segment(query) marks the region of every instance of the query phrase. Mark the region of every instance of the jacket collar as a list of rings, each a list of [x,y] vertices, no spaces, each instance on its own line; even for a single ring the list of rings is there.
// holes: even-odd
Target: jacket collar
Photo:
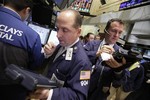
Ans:
[[[12,15],[12,16],[17,18],[17,19],[21,20],[21,17],[18,15],[20,14],[18,14],[14,11],[5,7],[1,6],[0,8],[0,12],[1,11],[8,14]]]
[[[78,48],[82,46],[82,45],[80,41],[77,41],[77,42],[67,48],[73,48],[73,53],[74,53],[78,50],[76,49],[80,49]],[[58,45],[56,49],[59,49],[61,46],[62,45]],[[64,51],[63,55],[65,53]],[[66,47],[65,49],[67,49]]]
[[[72,46],[69,48],[73,48],[73,54],[76,54],[78,50],[79,49],[83,46],[82,45],[80,41],[79,41]],[[68,50],[65,50],[60,56],[62,57],[58,57],[60,58],[55,60],[56,61],[60,60],[66,57],[66,51]],[[58,45],[55,51],[56,52],[58,52],[58,49],[62,47],[59,45]]]

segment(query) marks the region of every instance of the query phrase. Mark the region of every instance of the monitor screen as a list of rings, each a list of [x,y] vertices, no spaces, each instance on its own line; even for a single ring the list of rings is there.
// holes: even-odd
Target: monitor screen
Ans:
[[[146,50],[144,53],[143,57],[146,58],[150,59],[150,50]]]
[[[148,5],[148,2],[145,2],[149,0],[127,0],[129,1],[122,2],[120,5],[119,10],[126,9],[126,8],[130,8],[138,6],[143,5],[147,3]]]
[[[127,7],[127,2],[122,2],[120,5],[119,10],[123,9]]]
[[[32,15],[30,20],[32,20],[32,21],[37,23],[41,25],[47,25],[51,26],[51,20],[53,12],[53,10],[52,9],[47,7],[47,6],[38,5],[34,5],[33,9],[32,10],[32,14],[30,15]]]
[[[90,13],[90,9],[92,2],[92,0],[76,0],[71,4],[70,8],[73,9],[78,10],[80,12]]]
[[[44,45],[46,44],[50,33],[50,29],[48,28],[43,27],[32,23],[29,23],[28,26],[30,27],[39,34],[41,40],[41,44]]]
[[[4,0],[0,0],[0,4],[3,4]]]
[[[52,42],[56,45],[60,44],[59,43],[59,41],[57,37],[57,31],[53,30],[50,32],[50,35],[48,41],[48,42]]]

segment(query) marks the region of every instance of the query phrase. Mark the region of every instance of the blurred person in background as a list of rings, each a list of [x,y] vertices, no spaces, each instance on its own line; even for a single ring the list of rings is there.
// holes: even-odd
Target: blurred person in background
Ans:
[[[84,45],[90,41],[92,41],[96,38],[95,37],[94,33],[89,32],[89,34],[88,32],[86,36],[85,34]]]

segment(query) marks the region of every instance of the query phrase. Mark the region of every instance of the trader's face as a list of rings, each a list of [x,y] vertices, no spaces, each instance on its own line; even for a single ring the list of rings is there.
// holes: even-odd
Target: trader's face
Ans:
[[[115,44],[118,40],[120,37],[120,36],[122,33],[124,29],[124,25],[119,23],[120,22],[112,22],[109,29],[108,30],[107,29],[108,33],[105,38],[108,43],[111,44]]]
[[[74,43],[80,35],[80,33],[81,29],[79,28],[74,28],[73,26],[75,21],[74,18],[74,14],[70,12],[63,12],[59,14],[57,18],[56,24],[57,30],[57,36],[61,46],[68,46]]]

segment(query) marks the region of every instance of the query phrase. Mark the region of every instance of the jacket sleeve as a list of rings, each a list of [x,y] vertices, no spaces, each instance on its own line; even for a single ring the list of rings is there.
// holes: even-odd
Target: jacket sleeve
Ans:
[[[121,86],[122,85],[126,84],[127,82],[127,78],[130,77],[130,72],[126,69],[123,70],[119,72],[115,72],[115,70],[113,74],[115,75],[113,75],[113,79],[112,83],[113,87],[117,88]]]
[[[42,47],[40,39],[40,38],[37,34],[37,38],[35,42],[33,47],[32,48],[32,54],[30,54],[31,67],[34,68],[38,66],[39,67],[42,63],[44,59],[44,53],[41,53]]]
[[[140,88],[142,84],[144,77],[144,70],[142,66],[138,67],[140,68],[135,68],[135,69],[130,71],[130,76],[127,80],[127,82],[124,86],[123,84],[123,89],[125,92],[134,91]]]
[[[96,55],[97,49],[93,49],[96,48],[92,46],[94,46],[93,43],[95,42],[88,42],[84,47],[85,51],[93,65],[95,64],[97,58]]]

